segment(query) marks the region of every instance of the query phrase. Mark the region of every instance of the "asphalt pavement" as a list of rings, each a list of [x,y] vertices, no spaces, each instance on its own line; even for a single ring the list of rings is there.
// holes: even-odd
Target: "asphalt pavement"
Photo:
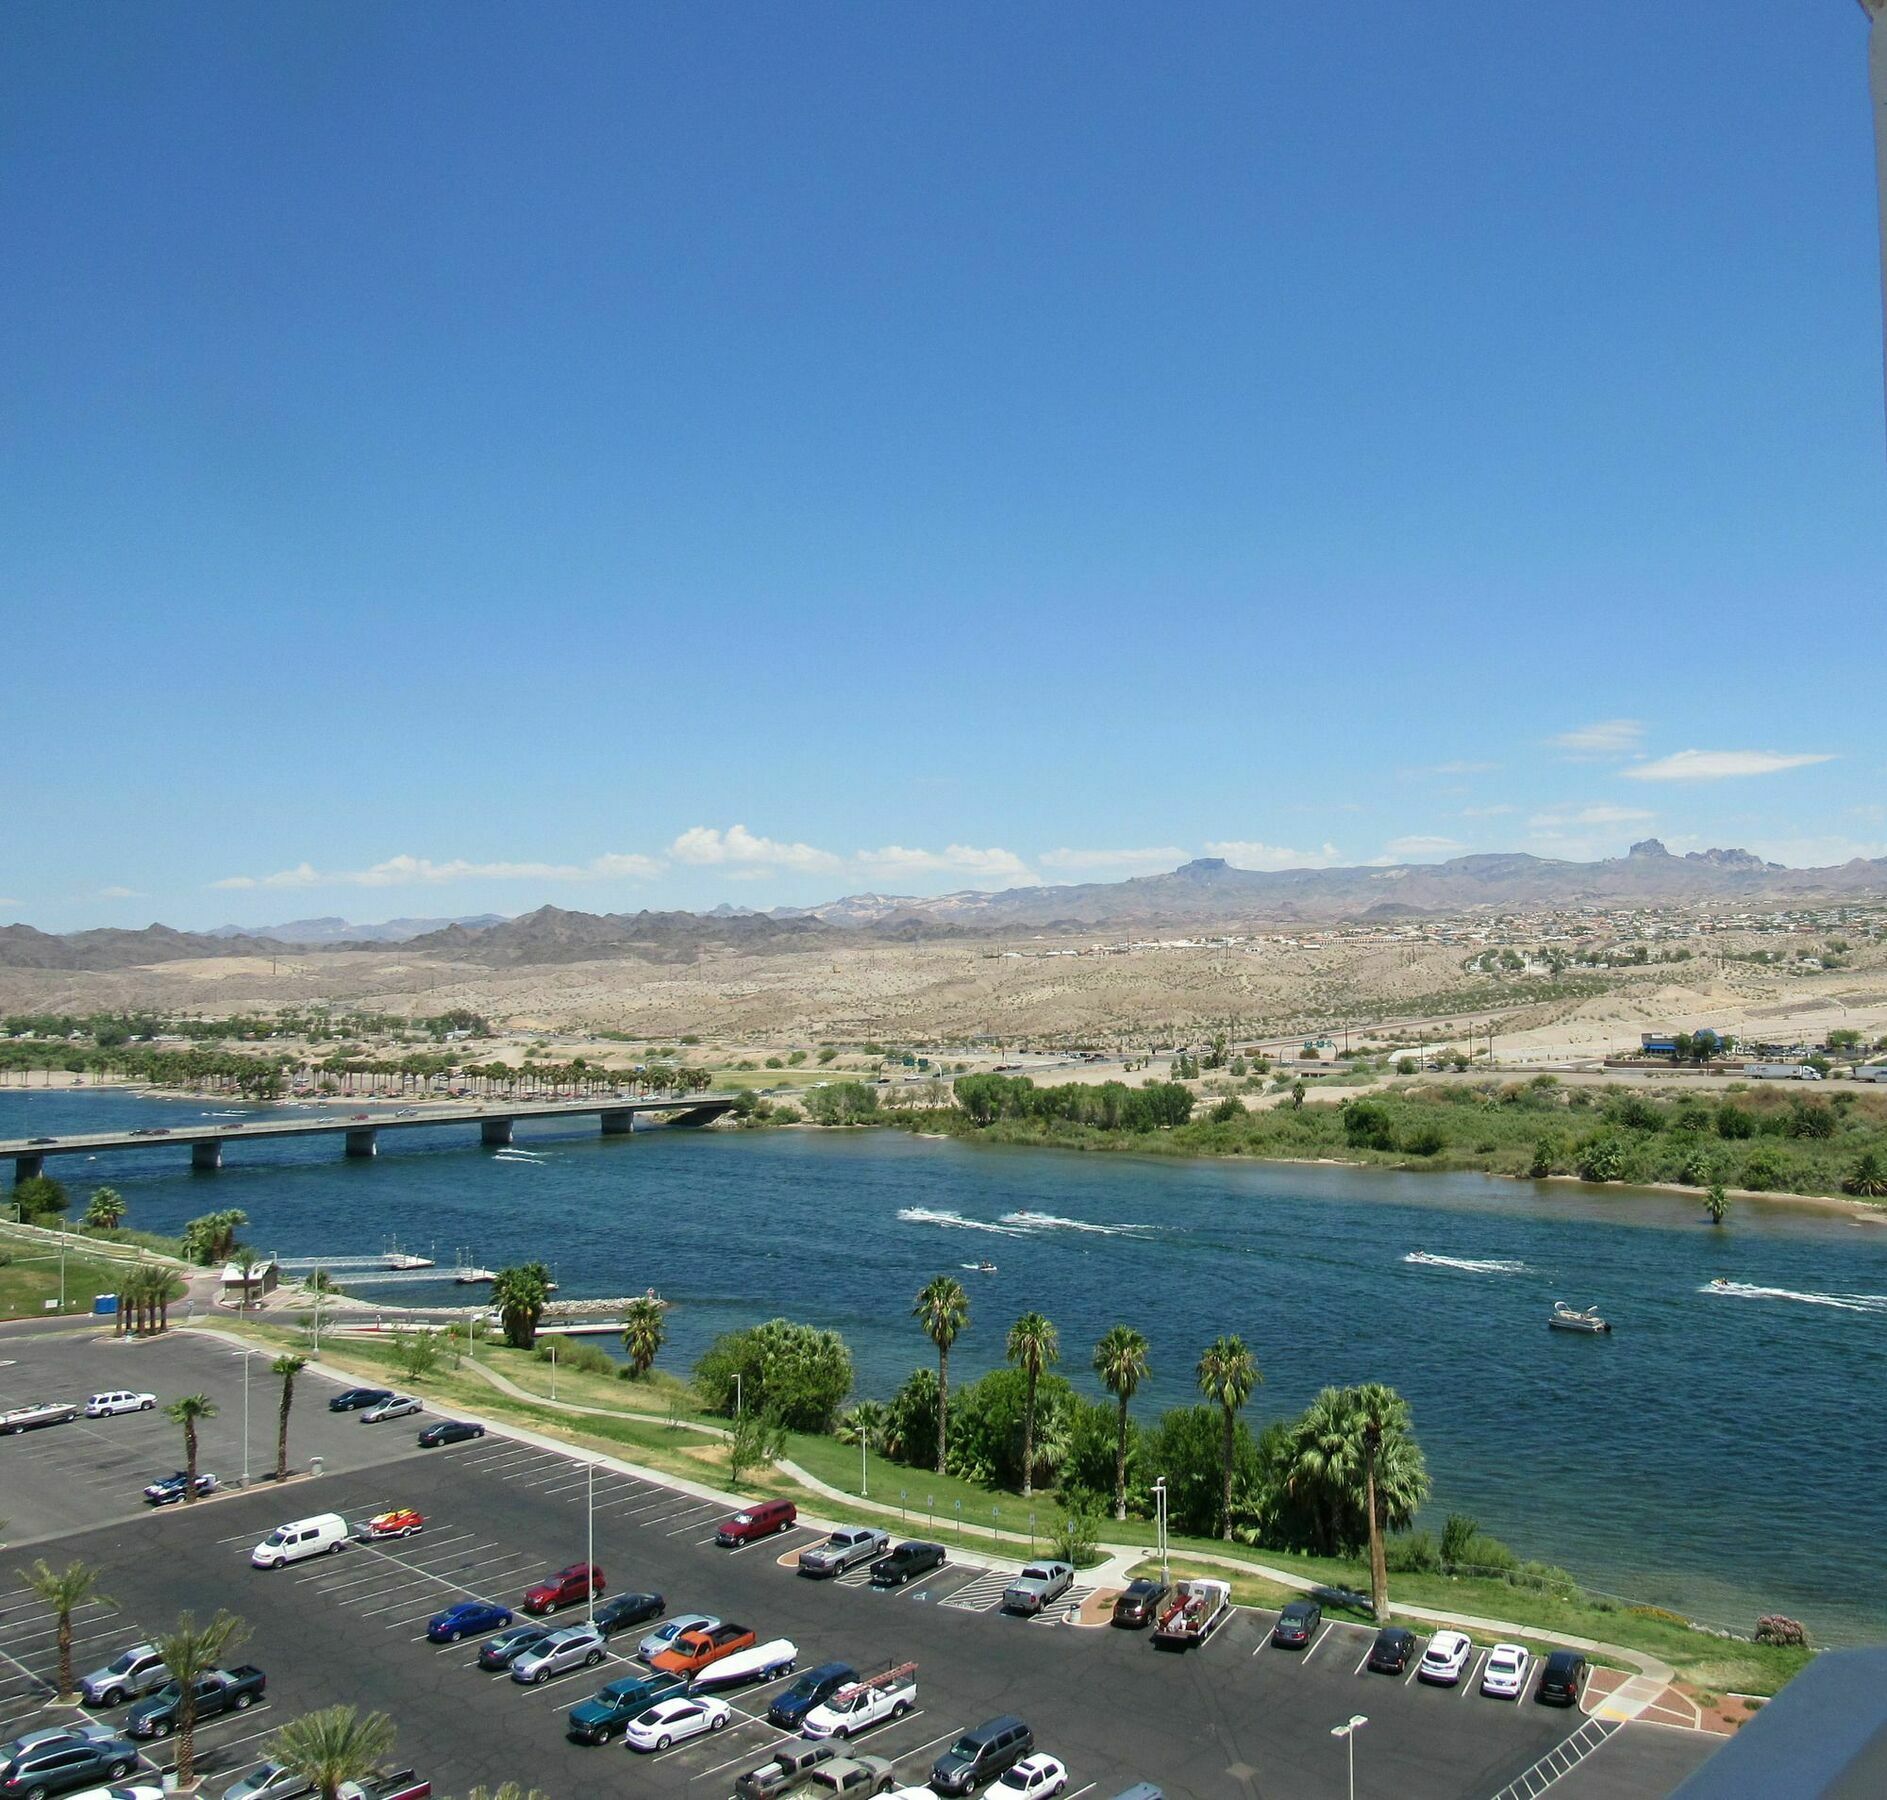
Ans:
[[[798,1644],[801,1667],[840,1657],[862,1670],[916,1660],[918,1707],[858,1746],[894,1760],[900,1780],[917,1783],[960,1730],[1001,1712],[1018,1712],[1070,1770],[1069,1800],[1106,1800],[1137,1779],[1176,1797],[1345,1795],[1345,1745],[1329,1729],[1357,1714],[1357,1792],[1417,1800],[1543,1792],[1541,1768],[1583,1800],[1667,1792],[1717,1741],[1642,1725],[1604,1733],[1580,1761],[1564,1747],[1591,1723],[1578,1713],[1481,1697],[1472,1678],[1452,1690],[1362,1671],[1368,1631],[1334,1622],[1302,1653],[1269,1645],[1270,1614],[1241,1608],[1207,1644],[1179,1655],[1155,1649],[1146,1634],[1072,1625],[1065,1604],[1040,1621],[1000,1614],[1000,1579],[956,1563],[903,1591],[873,1592],[860,1570],[836,1582],[808,1582],[781,1562],[816,1538],[810,1529],[730,1552],[711,1541],[722,1506],[607,1468],[592,1473],[579,1459],[501,1436],[422,1453],[410,1419],[370,1428],[324,1411],[329,1385],[305,1376],[293,1418],[294,1463],[322,1448],[329,1474],[152,1514],[135,1503],[135,1487],[177,1465],[172,1425],[151,1442],[103,1428],[147,1428],[148,1415],[0,1440],[1,1512],[62,1511],[68,1526],[52,1555],[95,1563],[117,1607],[87,1606],[76,1623],[80,1667],[89,1669],[186,1609],[230,1608],[253,1627],[242,1654],[269,1674],[266,1706],[206,1726],[200,1739],[213,1795],[258,1758],[270,1730],[305,1711],[341,1700],[388,1711],[399,1725],[399,1758],[430,1775],[441,1797],[512,1779],[561,1800],[614,1792],[718,1800],[779,1736],[761,1716],[775,1686],[732,1695],[737,1715],[727,1731],[653,1755],[570,1744],[562,1729],[567,1708],[629,1667],[635,1632],[616,1642],[609,1663],[529,1688],[475,1668],[476,1643],[434,1646],[424,1638],[427,1617],[461,1597],[516,1604],[531,1580],[594,1548],[612,1592],[652,1587],[676,1610],[712,1612]],[[125,1347],[0,1339],[0,1381],[42,1391],[42,1356],[73,1372],[57,1391],[112,1385],[216,1393],[223,1408],[214,1459],[229,1467],[232,1386],[240,1409],[241,1357],[209,1339]],[[394,1505],[416,1506],[428,1519],[421,1535],[264,1573],[248,1566],[248,1548],[282,1519],[335,1509],[353,1520]],[[0,1560],[0,1736],[41,1725],[52,1628],[7,1558]],[[274,1382],[252,1380],[251,1467],[272,1467]]]

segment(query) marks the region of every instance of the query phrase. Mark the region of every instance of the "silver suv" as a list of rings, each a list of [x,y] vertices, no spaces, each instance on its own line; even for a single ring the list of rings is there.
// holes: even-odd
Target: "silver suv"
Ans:
[[[510,1665],[511,1678],[517,1683],[532,1684],[580,1666],[593,1666],[602,1662],[606,1654],[606,1637],[601,1627],[590,1622],[554,1630],[541,1644],[515,1658]]]
[[[84,1676],[78,1685],[86,1704],[111,1708],[133,1698],[140,1698],[170,1680],[169,1672],[153,1645],[142,1643],[128,1648],[104,1667]]]

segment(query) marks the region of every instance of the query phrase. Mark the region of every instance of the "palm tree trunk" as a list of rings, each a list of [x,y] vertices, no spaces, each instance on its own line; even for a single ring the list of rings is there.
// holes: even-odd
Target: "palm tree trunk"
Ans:
[[[183,1498],[186,1505],[195,1503],[196,1495],[197,1456],[198,1452],[197,1437],[194,1421],[186,1419],[185,1426],[186,1469],[187,1481]]]
[[[1021,1493],[1024,1500],[1032,1496],[1032,1475],[1034,1456],[1034,1437],[1037,1376],[1032,1369],[1028,1374],[1025,1401]]]
[[[178,1744],[175,1772],[179,1789],[188,1790],[194,1779],[194,1734],[196,1722],[196,1703],[195,1680],[182,1684],[178,1708]]]
[[[74,1694],[76,1686],[73,1670],[72,1650],[73,1646],[71,1609],[62,1607],[57,1614],[57,1643],[59,1691],[61,1697]]]
[[[1366,1499],[1368,1527],[1372,1610],[1375,1621],[1379,1626],[1388,1623],[1389,1615],[1387,1592],[1386,1552],[1378,1514],[1375,1472],[1373,1462],[1366,1467]]]
[[[1222,1485],[1221,1536],[1223,1541],[1229,1542],[1233,1539],[1230,1513],[1232,1490],[1235,1437],[1235,1416],[1232,1408],[1226,1405],[1223,1409],[1224,1415]]]
[[[948,1382],[948,1348],[939,1345],[939,1402],[936,1455],[936,1473],[941,1477],[945,1472],[947,1432]]]
[[[293,1391],[293,1375],[285,1375],[279,1413],[276,1476],[278,1483],[287,1479],[288,1431],[289,1417]]]
[[[1128,1419],[1128,1397],[1123,1393],[1118,1400],[1119,1414],[1115,1466],[1115,1490],[1114,1517],[1117,1522],[1125,1520],[1125,1469]]]

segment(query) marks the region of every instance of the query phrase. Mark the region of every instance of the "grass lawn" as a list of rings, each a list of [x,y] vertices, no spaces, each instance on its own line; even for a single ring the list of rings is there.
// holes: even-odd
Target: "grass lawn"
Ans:
[[[91,1313],[94,1295],[116,1293],[125,1265],[86,1256],[73,1249],[65,1257],[64,1285],[67,1302],[62,1310],[57,1305],[61,1290],[60,1255],[57,1249],[17,1247],[8,1239],[0,1249],[9,1260],[0,1266],[0,1318],[17,1318],[61,1311],[67,1315]]]

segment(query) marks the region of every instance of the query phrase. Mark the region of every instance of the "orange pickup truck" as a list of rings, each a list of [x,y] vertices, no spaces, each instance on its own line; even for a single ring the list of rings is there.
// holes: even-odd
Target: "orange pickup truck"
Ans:
[[[671,1645],[653,1656],[650,1666],[659,1671],[686,1677],[692,1677],[721,1658],[752,1647],[756,1641],[754,1629],[732,1623],[725,1623],[709,1628],[682,1633]]]

